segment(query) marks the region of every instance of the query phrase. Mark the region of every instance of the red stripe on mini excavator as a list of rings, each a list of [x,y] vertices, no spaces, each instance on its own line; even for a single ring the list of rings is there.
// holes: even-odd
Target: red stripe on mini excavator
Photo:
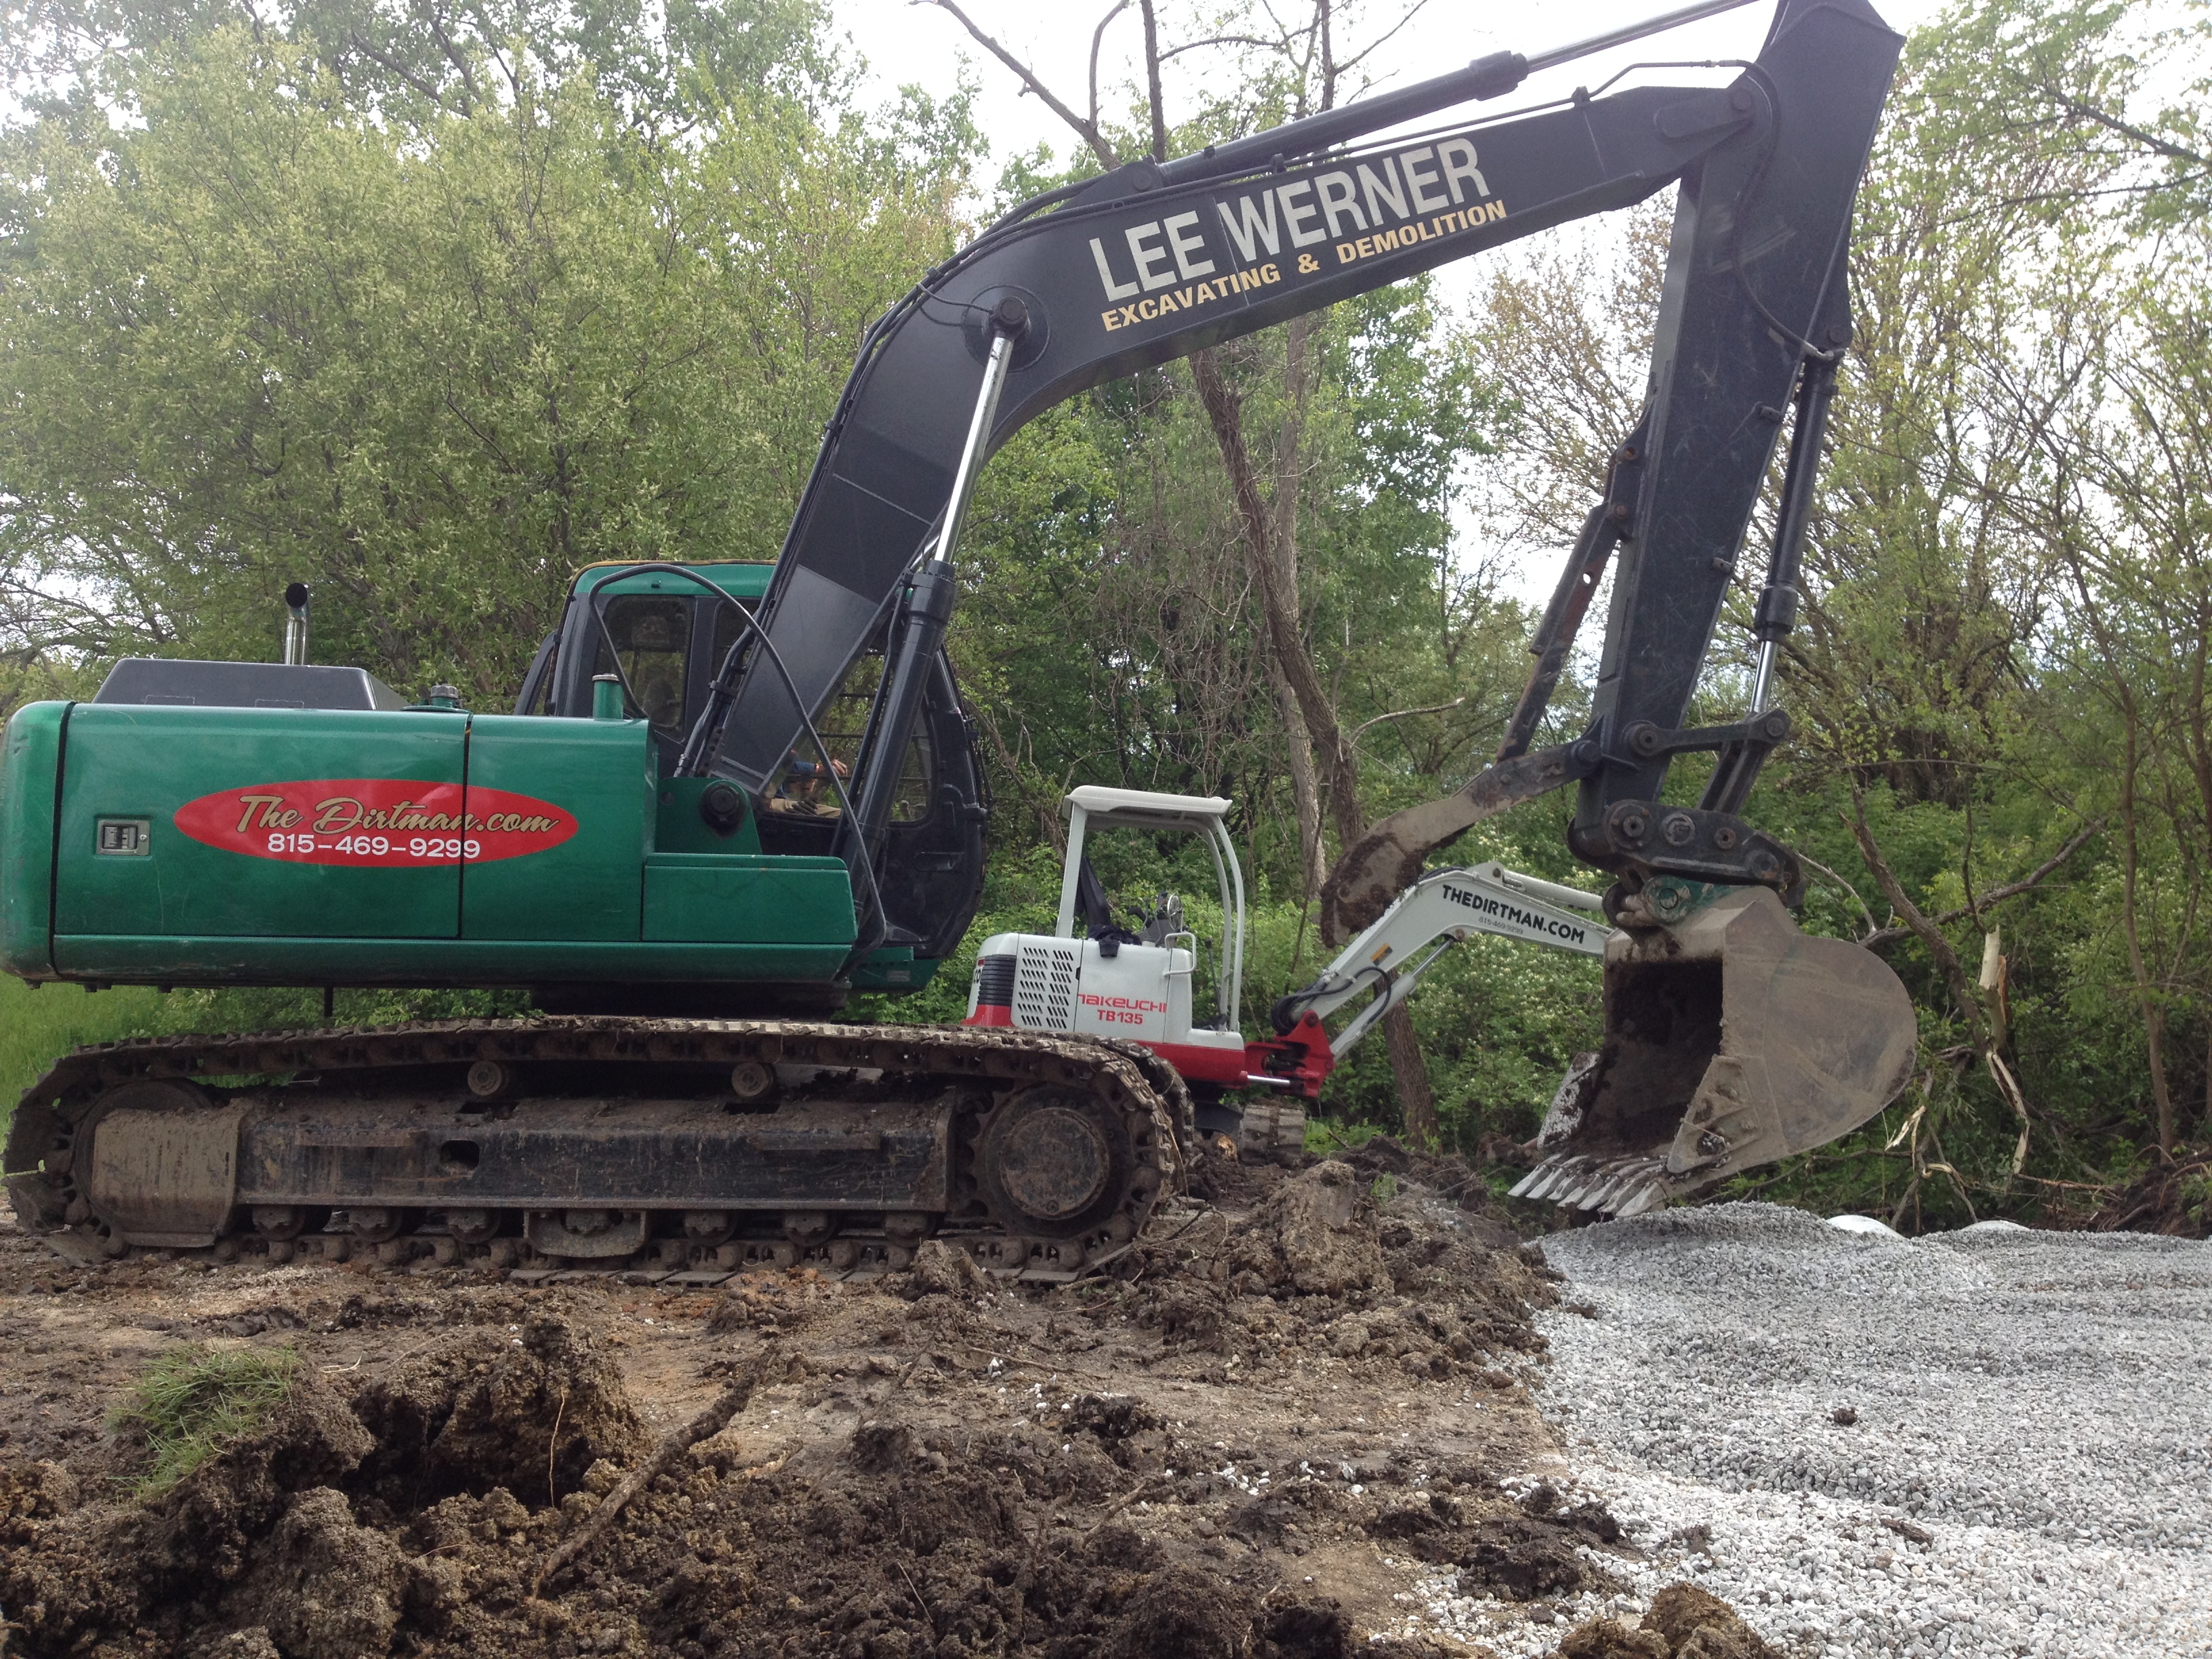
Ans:
[[[231,787],[199,797],[178,809],[173,819],[180,832],[208,847],[282,862],[384,868],[417,868],[527,856],[558,847],[578,833],[575,816],[554,804],[514,792],[453,783],[386,779],[289,781]]]

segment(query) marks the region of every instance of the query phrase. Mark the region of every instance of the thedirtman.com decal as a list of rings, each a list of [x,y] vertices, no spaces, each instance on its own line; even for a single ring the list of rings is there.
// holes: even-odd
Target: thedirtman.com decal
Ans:
[[[185,804],[173,816],[177,829],[195,841],[225,850],[283,861],[383,867],[424,867],[462,860],[485,861],[524,856],[557,847],[578,832],[576,817],[556,805],[515,793],[460,784],[380,779],[285,781],[237,787],[209,794]]]

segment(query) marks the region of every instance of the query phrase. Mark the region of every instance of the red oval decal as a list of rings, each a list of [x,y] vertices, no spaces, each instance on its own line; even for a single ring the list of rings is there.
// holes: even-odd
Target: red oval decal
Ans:
[[[464,860],[478,862],[524,856],[559,846],[578,832],[576,817],[556,805],[512,792],[453,783],[381,779],[290,781],[240,787],[200,797],[177,810],[173,821],[179,831],[203,844],[248,855],[293,862],[383,867],[430,867]]]

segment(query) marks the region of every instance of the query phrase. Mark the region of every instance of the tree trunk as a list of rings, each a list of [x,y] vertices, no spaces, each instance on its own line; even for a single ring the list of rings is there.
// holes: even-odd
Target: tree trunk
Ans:
[[[2140,742],[2138,713],[2131,696],[2122,699],[2124,726],[2123,768],[2119,781],[2119,810],[2122,821],[2123,886],[2122,922],[2132,978],[2144,1025],[2148,1060],[2154,1097],[2158,1143],[2162,1153],[2172,1155],[2175,1139],[2174,1112],[2163,1057],[2164,1014],[2149,980],[2141,945],[2137,904],[2139,859],[2137,831],[2136,793]]]
[[[1440,1127],[1432,1089],[1407,1006],[1401,1005],[1386,1014],[1381,1023],[1400,1099],[1406,1139],[1417,1147],[1433,1148],[1440,1143]]]
[[[1270,649],[1267,661],[1267,674],[1284,730],[1287,764],[1300,851],[1303,897],[1310,903],[1317,894],[1327,870],[1327,851],[1322,835],[1321,808],[1313,753],[1294,694],[1276,656]]]
[[[1299,438],[1307,385],[1309,322],[1297,318],[1286,325],[1285,376],[1290,407],[1278,449],[1272,508],[1244,438],[1241,401],[1210,349],[1192,356],[1193,374],[1232,487],[1244,550],[1260,600],[1276,669],[1290,692],[1297,718],[1290,734],[1295,794],[1299,748],[1310,757],[1309,788],[1317,782],[1328,791],[1328,811],[1342,846],[1353,845],[1364,832],[1355,762],[1330,696],[1308,648],[1301,623],[1295,536]],[[1382,1022],[1407,1139],[1419,1146],[1436,1146],[1439,1133],[1433,1091],[1408,1012],[1403,1006],[1387,1013]],[[1310,832],[1301,801],[1300,834],[1310,901],[1316,895],[1327,860],[1319,845],[1318,812]],[[1345,941],[1325,937],[1330,947]]]

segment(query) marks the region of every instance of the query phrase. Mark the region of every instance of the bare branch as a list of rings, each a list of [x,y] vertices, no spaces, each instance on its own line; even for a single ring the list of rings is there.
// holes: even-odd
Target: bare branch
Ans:
[[[1162,51],[1158,55],[1162,64],[1188,52],[1219,46],[1239,46],[1273,51],[1285,50],[1285,40],[1281,38],[1273,39],[1241,35],[1219,35],[1194,40]]]
[[[1834,870],[1797,849],[1796,855],[1802,862],[1829,878],[1849,893],[1865,917],[1869,932],[1859,942],[1863,945],[1879,937],[1881,931],[1875,921],[1870,909],[1855,887]],[[1905,930],[1896,930],[1901,936]]]
[[[1425,9],[1429,0],[1417,0],[1415,3],[1407,9],[1397,23],[1357,53],[1337,66],[1340,73],[1354,70],[1376,51],[1393,39]]]
[[[1978,896],[1978,907],[1984,910],[1994,904],[2032,890],[2060,868],[2084,844],[2104,828],[2105,820],[2100,817],[2081,827],[2052,857],[2022,878],[1987,890]],[[1914,935],[1911,927],[1891,927],[1873,930],[1856,941],[1868,949],[1879,949]],[[1968,918],[1970,911],[1963,906],[1925,919],[1938,927]]]
[[[1102,50],[1103,36],[1109,25],[1127,9],[1130,0],[1115,0],[1115,3],[1102,17],[1094,32],[1088,64],[1089,118],[1095,131],[1098,113],[1098,63]]]
[[[1153,0],[1139,0],[1144,31],[1145,52],[1152,134],[1152,157],[1156,162],[1167,160],[1168,140],[1160,70],[1161,58]]]
[[[2069,115],[2103,128],[2165,159],[2186,162],[2200,167],[2212,163],[2212,155],[2180,146],[2132,125],[2104,110],[2075,99],[2055,86],[2047,84],[2040,89],[2053,104]]]
[[[1109,169],[1121,166],[1118,156],[1095,122],[1080,115],[1052,93],[1042,80],[997,40],[984,31],[952,0],[910,0],[910,3],[935,5],[952,15],[975,40],[1016,75],[1028,91],[1036,96],[1085,141],[1102,163]]]
[[[1353,744],[1370,727],[1381,723],[1422,715],[1446,712],[1468,702],[1466,696],[1462,696],[1437,705],[1393,711],[1374,716],[1355,726],[1348,735],[1347,741]]]

